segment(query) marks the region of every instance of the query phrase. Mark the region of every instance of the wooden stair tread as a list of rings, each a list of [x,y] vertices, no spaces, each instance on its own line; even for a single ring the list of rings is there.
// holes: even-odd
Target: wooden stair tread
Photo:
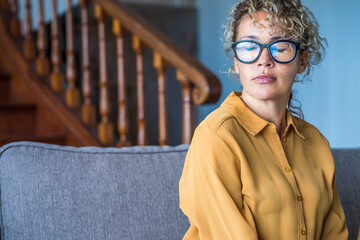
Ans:
[[[8,102],[0,102],[0,110],[15,109],[36,109],[37,106],[34,104],[24,103]]]
[[[5,102],[6,103],[0,103],[0,134],[4,134],[13,135],[19,134],[30,135],[35,134],[37,106],[33,104]]]
[[[0,102],[4,102],[9,100],[10,94],[10,76],[8,75],[2,75],[0,72]]]
[[[24,141],[42,142],[62,145],[66,144],[66,136],[61,134],[43,135],[35,135],[37,134],[31,135],[11,135],[11,136],[6,134],[4,135],[0,134],[0,146],[11,142]]]

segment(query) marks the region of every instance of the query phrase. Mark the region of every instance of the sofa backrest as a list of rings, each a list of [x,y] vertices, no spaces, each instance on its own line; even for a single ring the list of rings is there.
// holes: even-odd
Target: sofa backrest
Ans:
[[[0,211],[1,216],[0,239],[35,239],[39,240],[74,239],[80,240],[103,239],[140,239],[153,240],[164,239],[169,240],[182,238],[188,227],[188,221],[179,208],[178,195],[178,184],[188,146],[184,145],[173,147],[160,147],[154,146],[123,148],[103,148],[91,147],[77,148],[27,142],[10,143],[0,148]],[[336,182],[341,201],[346,215],[349,231],[349,239],[356,239],[360,225],[360,149],[333,149],[336,165]]]
[[[1,239],[34,239],[39,240],[74,239],[78,240],[121,239],[155,239],[181,239],[188,227],[188,221],[179,208],[178,191],[178,185],[188,145],[182,145],[175,147],[159,147],[155,146],[124,148],[102,148],[90,147],[78,148],[26,142],[8,144],[0,149],[1,216]]]
[[[349,230],[349,240],[356,240],[359,233],[360,227],[360,147],[355,149],[334,149],[332,150],[336,165],[336,178],[335,180],[340,199],[346,216],[347,225]]]

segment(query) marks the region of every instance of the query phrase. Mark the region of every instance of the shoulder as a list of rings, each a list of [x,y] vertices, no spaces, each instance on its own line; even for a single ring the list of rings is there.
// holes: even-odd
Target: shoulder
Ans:
[[[297,122],[298,127],[300,131],[304,136],[307,142],[314,143],[321,143],[327,146],[329,146],[329,143],[327,139],[321,132],[317,127],[310,123],[304,120],[295,117]]]
[[[322,169],[326,172],[325,176],[326,175],[331,178],[334,174],[335,164],[330,146],[329,142],[324,135],[320,132],[318,128],[311,124],[301,119],[299,130],[301,131],[305,138],[304,144],[302,145],[305,151],[307,159],[311,159]]]
[[[199,125],[196,130],[200,131],[204,129],[207,129],[211,131],[216,134],[219,134],[220,131],[230,131],[234,128],[240,127],[234,115],[230,112],[223,108],[218,108],[209,114]]]

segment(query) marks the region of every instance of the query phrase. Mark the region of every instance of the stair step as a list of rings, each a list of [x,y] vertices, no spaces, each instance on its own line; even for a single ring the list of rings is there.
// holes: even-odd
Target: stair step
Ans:
[[[36,119],[36,105],[30,104],[23,104],[9,103],[5,104],[0,102],[0,134],[15,135],[20,134],[27,135],[31,135],[35,133]]]
[[[4,135],[0,135],[0,146],[4,145],[8,143],[20,141],[29,141],[47,143],[61,145],[66,145],[66,136],[64,135],[22,135],[24,136],[18,135],[14,135],[10,136]]]
[[[5,102],[9,100],[10,96],[10,77],[9,75],[5,75],[0,73],[0,102]]]

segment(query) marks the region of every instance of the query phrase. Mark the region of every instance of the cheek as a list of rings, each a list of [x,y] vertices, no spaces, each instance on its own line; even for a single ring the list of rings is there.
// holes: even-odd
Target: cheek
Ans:
[[[293,83],[296,77],[298,70],[299,66],[295,61],[293,64],[289,63],[292,65],[278,65],[278,73],[281,77],[281,78],[286,80],[286,82]]]
[[[235,69],[240,78],[241,81],[244,80],[248,79],[250,76],[251,78],[250,73],[254,72],[252,68],[252,64],[245,64],[237,62],[235,64]]]

